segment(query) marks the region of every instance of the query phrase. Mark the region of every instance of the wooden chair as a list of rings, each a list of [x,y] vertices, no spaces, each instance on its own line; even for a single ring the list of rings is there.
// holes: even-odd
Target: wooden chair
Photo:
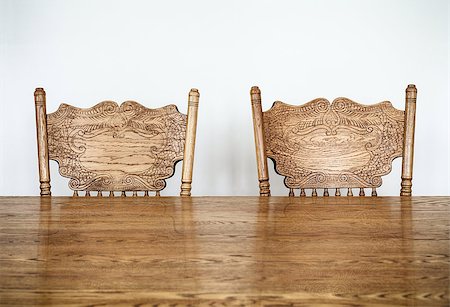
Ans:
[[[410,84],[406,90],[406,98],[405,111],[395,109],[390,102],[386,101],[372,105],[363,105],[346,98],[337,98],[331,104],[327,99],[319,98],[299,106],[292,106],[277,100],[267,112],[262,112],[260,89],[255,86],[250,89],[257,162],[260,196],[270,196],[270,188],[267,164],[267,158],[273,160],[276,172],[285,177],[284,182],[289,191],[289,196],[294,196],[294,189],[300,189],[300,196],[306,196],[305,189],[312,189],[311,196],[318,196],[317,189],[323,189],[323,196],[329,196],[329,188],[335,189],[335,196],[341,196],[340,188],[347,188],[347,196],[353,196],[352,188],[359,188],[359,196],[365,196],[364,188],[372,188],[372,196],[377,196],[376,188],[382,185],[382,177],[391,171],[393,159],[403,157],[402,165],[401,196],[411,196],[416,99],[417,93],[415,85]]]
[[[109,196],[114,196],[114,191],[121,192],[121,196],[126,196],[126,191],[132,191],[133,196],[143,195],[147,197],[152,190],[157,197],[166,185],[166,179],[173,175],[176,163],[183,159],[181,192],[180,196],[191,196],[191,189],[199,94],[198,89],[192,89],[189,94],[188,109],[187,115],[180,113],[174,104],[155,109],[149,109],[133,101],[123,102],[120,106],[112,101],[104,101],[88,109],[77,108],[66,104],[61,104],[57,111],[50,114],[46,114],[46,95],[44,89],[38,88],[34,91],[36,115],[39,171],[41,196],[51,196],[49,159],[58,161],[60,175],[70,178],[69,186],[74,192],[74,196],[78,196],[80,191],[85,191],[85,196],[91,196],[91,191],[97,191],[97,196],[103,196],[103,191],[109,192]]]

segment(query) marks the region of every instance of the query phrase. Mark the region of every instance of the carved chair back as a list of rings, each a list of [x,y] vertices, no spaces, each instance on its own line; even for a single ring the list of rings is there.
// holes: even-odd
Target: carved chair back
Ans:
[[[319,98],[299,106],[295,106],[276,101],[268,111],[262,112],[260,89],[256,86],[251,89],[251,98],[260,196],[270,196],[270,188],[267,164],[267,158],[273,160],[276,172],[285,177],[284,182],[289,191],[289,196],[295,196],[294,189],[300,189],[300,196],[306,196],[305,189],[311,189],[311,196],[318,196],[317,188],[323,191],[323,196],[330,196],[329,188],[335,189],[335,196],[341,196],[341,188],[347,188],[347,196],[353,196],[353,188],[358,188],[360,197],[365,195],[365,188],[372,188],[371,196],[377,196],[376,188],[382,185],[382,177],[391,171],[393,159],[402,157],[402,165],[401,196],[411,196],[416,99],[417,91],[415,85],[407,85],[405,111],[395,109],[390,102],[386,101],[372,105],[363,105],[346,98],[337,98],[331,104],[327,99]]]
[[[114,196],[116,191],[125,197],[128,190],[134,196],[148,196],[152,190],[157,197],[166,185],[166,179],[173,175],[176,163],[183,160],[182,173],[181,196],[191,196],[191,189],[199,94],[198,89],[192,89],[189,94],[187,115],[180,113],[174,104],[155,109],[149,109],[133,101],[127,101],[119,105],[112,101],[104,101],[88,109],[82,109],[62,103],[55,113],[46,114],[46,95],[44,89],[38,88],[34,92],[36,115],[39,171],[41,196],[51,196],[49,159],[57,161],[60,175],[69,178],[69,186],[74,192],[74,196],[78,196],[80,191],[85,191],[84,196],[90,196],[94,190],[100,198],[105,193]]]

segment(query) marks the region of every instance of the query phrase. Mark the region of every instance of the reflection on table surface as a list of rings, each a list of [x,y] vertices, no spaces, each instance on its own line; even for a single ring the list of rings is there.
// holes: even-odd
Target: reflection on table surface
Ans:
[[[1,197],[0,202],[0,304],[124,304],[237,305],[303,304],[436,305],[449,305],[449,245],[450,197],[376,198],[368,197],[291,198],[287,197],[212,197],[184,198],[172,197],[150,198],[76,198]]]

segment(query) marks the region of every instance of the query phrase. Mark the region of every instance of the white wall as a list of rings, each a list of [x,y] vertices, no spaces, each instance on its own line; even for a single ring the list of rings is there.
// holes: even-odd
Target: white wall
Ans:
[[[449,3],[444,0],[403,0],[229,1],[79,1],[47,1],[0,0],[0,147],[0,195],[39,195],[33,93],[35,87],[44,87],[47,92],[47,110],[52,113],[62,101],[82,107],[89,107],[103,100],[135,100],[149,107],[161,106],[168,103],[175,103],[186,113],[188,90],[194,86],[201,92],[193,190],[193,195],[257,195],[258,191],[249,92],[251,85],[259,85],[263,95],[263,108],[267,110],[275,99],[299,105],[317,97],[333,98],[343,96],[368,104],[390,99],[397,108],[404,109],[404,91],[408,83],[416,83],[418,90],[415,161],[414,195],[450,195],[449,115]],[[399,195],[400,160],[395,160],[393,173],[386,178],[380,194]],[[53,195],[70,195],[66,180],[57,174],[56,163],[51,163]],[[178,195],[181,165],[178,165],[176,177],[171,178],[163,195]],[[271,180],[273,195],[288,195],[281,178],[272,171]]]

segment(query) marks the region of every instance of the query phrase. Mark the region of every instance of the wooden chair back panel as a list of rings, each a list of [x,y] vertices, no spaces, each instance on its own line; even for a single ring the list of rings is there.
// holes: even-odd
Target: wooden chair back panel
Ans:
[[[300,106],[293,106],[277,101],[269,111],[263,112],[266,155],[274,161],[276,168],[276,172],[285,177],[285,185],[289,188],[345,188],[378,187],[382,184],[381,176],[388,174],[391,170],[391,164],[392,160],[402,155],[402,151],[404,124],[404,112],[396,109],[388,101],[369,106],[362,105],[345,98],[336,98],[331,105],[327,99],[317,99]]]
[[[172,176],[177,162],[183,160],[182,173],[181,196],[191,196],[191,190],[199,94],[198,89],[190,89],[187,115],[180,113],[174,104],[155,109],[149,109],[133,101],[127,101],[119,105],[112,101],[104,101],[91,108],[83,109],[62,103],[56,112],[47,115],[45,92],[41,87],[35,90],[35,100],[40,184],[41,196],[51,196],[50,183],[49,159],[58,161],[60,175],[70,178],[69,186],[74,192],[74,196],[78,196],[78,191],[86,191],[85,196],[91,196],[91,191],[97,191],[97,196],[103,196],[103,191],[109,191],[109,196],[114,196],[114,191],[121,192],[121,196],[126,196],[126,191],[133,191],[133,196],[138,196],[138,192],[142,191],[146,197],[149,191],[154,191],[158,197],[160,192],[166,185],[166,179]]]
[[[262,112],[261,93],[256,85],[250,91],[260,196],[271,196],[267,163],[267,157],[274,161],[276,172],[285,177],[284,183],[289,189],[289,196],[295,196],[294,189],[300,189],[300,196],[307,195],[304,189],[311,189],[311,196],[318,196],[317,188],[323,190],[323,196],[330,196],[329,188],[335,189],[334,196],[341,196],[341,188],[347,188],[347,196],[354,196],[352,188],[359,188],[358,196],[365,196],[364,188],[372,188],[371,196],[377,196],[376,188],[382,185],[382,177],[390,172],[394,158],[402,157],[401,196],[411,196],[413,165],[415,118],[417,88],[412,83],[406,88],[405,111],[395,109],[390,102],[386,101],[373,105],[363,105],[346,98],[337,98],[331,104],[327,99],[319,98],[299,106],[294,106],[278,101],[266,112]]]
[[[157,109],[149,109],[133,101],[128,101],[119,106],[114,101],[104,101],[89,109],[81,109],[63,103],[56,112],[47,115],[47,123],[49,158],[58,162],[60,175],[70,178],[69,187],[74,190],[109,191],[160,191],[166,186],[165,180],[174,174],[175,163],[183,159],[183,153],[186,129],[186,115],[180,113],[175,105],[170,105]]]

